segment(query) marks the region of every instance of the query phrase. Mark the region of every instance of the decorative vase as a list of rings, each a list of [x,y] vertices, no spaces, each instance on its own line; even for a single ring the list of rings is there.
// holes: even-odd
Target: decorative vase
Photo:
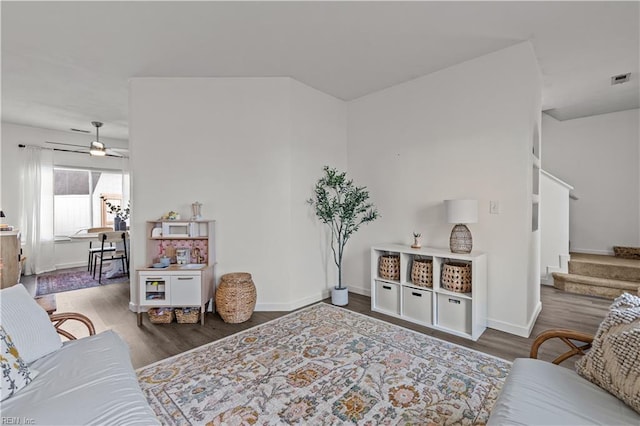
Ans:
[[[119,216],[115,216],[114,219],[114,231],[123,231],[127,229],[127,225],[126,221],[121,219]]]
[[[413,248],[421,248],[421,245],[422,237],[414,237],[414,241],[413,245],[410,246]]]
[[[344,306],[348,304],[348,289],[345,287],[341,288],[333,287],[331,293],[332,304],[338,306]]]

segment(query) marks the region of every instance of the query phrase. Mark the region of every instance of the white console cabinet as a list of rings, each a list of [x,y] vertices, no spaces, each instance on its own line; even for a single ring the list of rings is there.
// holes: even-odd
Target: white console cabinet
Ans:
[[[451,253],[448,249],[428,248],[414,249],[406,246],[389,244],[371,247],[371,310],[389,315],[476,341],[486,328],[487,306],[487,262],[485,253],[475,252],[468,254]],[[472,280],[471,292],[461,293],[450,291],[441,286],[441,277],[442,265],[450,261],[470,264]],[[431,259],[433,270],[433,287],[416,286],[411,279],[411,272],[413,261],[418,258]],[[392,280],[381,278],[379,272],[380,257],[386,255],[395,255],[400,257],[400,280]]]
[[[201,324],[204,324],[205,311],[208,303],[213,297],[213,266],[202,265],[198,268],[185,270],[178,265],[160,270],[151,268],[138,270],[138,278],[140,294],[140,307],[200,307],[200,316]],[[142,310],[138,309],[138,323],[140,326],[142,319]]]

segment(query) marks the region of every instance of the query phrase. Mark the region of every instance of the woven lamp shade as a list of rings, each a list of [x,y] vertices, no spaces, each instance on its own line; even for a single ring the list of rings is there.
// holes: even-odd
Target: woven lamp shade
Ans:
[[[454,253],[470,253],[472,249],[472,236],[470,231],[465,224],[470,223],[476,223],[478,218],[478,204],[477,200],[445,200],[445,205],[447,213],[447,222],[455,224],[450,237],[450,250]]]

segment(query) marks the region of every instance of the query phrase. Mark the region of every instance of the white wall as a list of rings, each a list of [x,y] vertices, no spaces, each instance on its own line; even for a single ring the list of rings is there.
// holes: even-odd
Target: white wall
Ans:
[[[7,216],[5,223],[16,225],[20,222],[18,217],[21,185],[20,180],[25,151],[19,148],[18,144],[52,147],[44,141],[61,142],[82,145],[87,145],[94,139],[92,135],[46,129],[2,122],[0,149],[1,179],[0,206]],[[54,152],[54,164],[58,166],[81,167],[120,170],[124,167],[125,160],[108,157],[92,157],[85,154]],[[87,242],[65,242],[56,244],[55,252],[56,268],[61,268],[85,265]],[[106,138],[100,138],[108,147],[127,148],[128,142],[123,140]]]
[[[216,220],[217,280],[221,274],[237,271],[250,271],[257,288],[259,310],[288,310],[323,297],[327,279],[319,264],[320,247],[305,240],[305,236],[318,234],[317,226],[306,213],[303,201],[310,196],[314,176],[321,172],[321,164],[341,162],[345,149],[344,105],[339,101],[284,78],[141,78],[130,81],[130,134],[132,182],[132,269],[145,265],[145,221],[155,219],[171,209],[189,217],[191,203],[197,200],[203,204],[203,217]],[[305,275],[302,270],[309,263],[312,269]],[[137,304],[137,294],[132,291],[132,302]]]
[[[564,121],[558,121],[543,113],[542,154],[544,169],[575,187],[574,192],[579,199],[571,201],[570,214],[570,251],[601,254],[611,254],[613,245],[640,246],[640,174],[639,125],[640,109],[631,110]]]
[[[388,242],[411,244],[413,231],[421,232],[426,246],[447,247],[452,225],[446,223],[443,200],[451,198],[474,198],[479,200],[479,223],[470,225],[474,240],[474,250],[488,252],[489,323],[491,327],[527,336],[539,309],[539,273],[536,236],[531,232],[531,149],[534,130],[540,121],[540,78],[534,53],[529,43],[523,43],[358,99],[348,104],[348,170],[358,185],[366,185],[383,218],[362,228],[348,244],[345,256],[345,282],[353,289],[366,293],[370,285],[369,249],[372,244]],[[500,201],[500,215],[489,215],[489,200]]]
[[[292,299],[297,304],[302,304],[306,300],[317,300],[329,296],[329,289],[337,283],[337,270],[330,254],[330,235],[326,226],[318,221],[313,210],[305,201],[313,196],[314,183],[323,175],[322,166],[327,165],[343,170],[347,169],[346,138],[346,103],[324,93],[311,88],[291,78],[291,177],[291,243],[294,262],[290,264]]]
[[[569,226],[570,204],[569,194],[572,186],[543,170],[540,177],[540,228],[541,232],[540,267],[541,283],[548,285],[553,285],[552,272],[558,272],[567,273],[569,256]]]

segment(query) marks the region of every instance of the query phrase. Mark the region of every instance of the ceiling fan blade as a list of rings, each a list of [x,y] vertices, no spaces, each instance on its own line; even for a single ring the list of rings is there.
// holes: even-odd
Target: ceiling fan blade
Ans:
[[[124,153],[128,153],[129,151],[129,149],[127,148],[119,148],[111,147],[110,149],[117,152]]]
[[[74,144],[58,142],[46,141],[44,142],[48,144],[61,145],[70,146],[83,148],[88,149],[88,146],[84,145],[80,145]]]
[[[125,157],[127,156],[123,154],[120,149],[116,149],[106,148],[106,152],[108,156],[121,157]]]

